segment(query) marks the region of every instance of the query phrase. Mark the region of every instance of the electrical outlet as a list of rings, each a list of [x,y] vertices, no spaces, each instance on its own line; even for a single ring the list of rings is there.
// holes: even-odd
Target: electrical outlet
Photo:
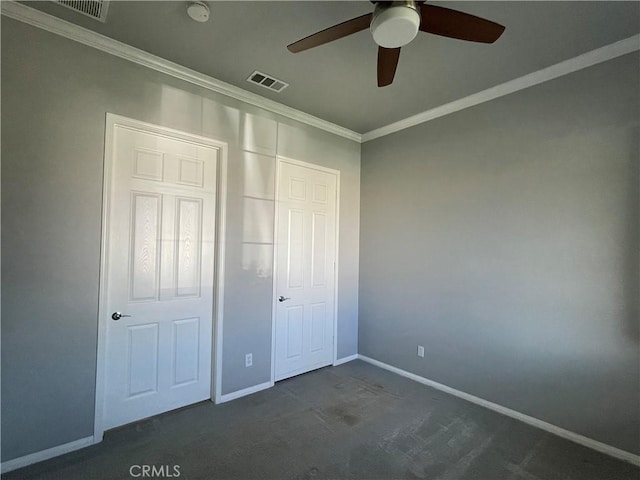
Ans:
[[[417,348],[417,353],[418,357],[424,358],[425,353],[424,350],[424,346],[420,345],[418,345]]]
[[[245,355],[245,367],[251,367],[253,363],[252,354],[253,353],[249,353]]]

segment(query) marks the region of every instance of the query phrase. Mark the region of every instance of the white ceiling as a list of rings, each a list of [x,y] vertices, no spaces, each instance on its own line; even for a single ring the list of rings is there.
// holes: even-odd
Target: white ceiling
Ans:
[[[367,30],[320,47],[296,54],[287,51],[286,45],[321,29],[371,11],[374,6],[369,2],[308,1],[210,2],[211,17],[208,23],[196,23],[186,16],[187,1],[111,1],[105,25],[50,2],[25,2],[30,6],[177,63],[360,133],[366,132],[637,34],[640,30],[640,2],[589,1],[447,2],[434,1],[433,3],[477,15],[505,25],[507,30],[494,45],[469,43],[422,33],[402,51],[394,83],[381,89],[376,86],[377,48]],[[245,79],[255,70],[262,71],[291,84],[281,94],[248,83]]]

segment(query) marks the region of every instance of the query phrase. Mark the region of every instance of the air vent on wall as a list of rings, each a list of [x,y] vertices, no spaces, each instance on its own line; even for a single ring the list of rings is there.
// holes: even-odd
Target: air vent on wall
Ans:
[[[107,0],[54,0],[59,4],[77,12],[105,23],[109,1]]]
[[[284,82],[273,77],[258,71],[254,71],[246,80],[250,82],[261,86],[268,89],[276,92],[280,92],[290,84]]]

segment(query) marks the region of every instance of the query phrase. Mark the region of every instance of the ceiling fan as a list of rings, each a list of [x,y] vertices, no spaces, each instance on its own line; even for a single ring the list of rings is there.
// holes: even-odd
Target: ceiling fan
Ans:
[[[346,21],[313,34],[287,46],[288,50],[295,53],[310,49],[370,28],[374,41],[379,45],[377,71],[378,87],[388,86],[393,82],[401,48],[413,40],[419,31],[469,41],[485,43],[494,43],[501,35],[506,27],[493,22],[473,15],[442,7],[426,4],[424,0],[410,1],[370,1],[376,5],[373,12]]]

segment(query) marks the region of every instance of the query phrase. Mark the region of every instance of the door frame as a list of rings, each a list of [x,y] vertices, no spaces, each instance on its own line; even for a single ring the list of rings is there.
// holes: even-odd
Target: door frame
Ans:
[[[217,149],[220,153],[217,164],[215,247],[214,295],[212,323],[211,394],[210,399],[216,403],[220,403],[221,394],[222,342],[224,299],[224,270],[226,227],[226,199],[228,144],[215,139],[137,120],[107,112],[105,124],[105,138],[103,168],[103,185],[100,262],[97,353],[94,422],[94,443],[102,442],[104,432],[104,408],[106,391],[105,387],[107,314],[106,291],[108,284],[107,266],[108,254],[108,236],[110,227],[111,181],[113,167],[114,133],[116,127],[121,127],[137,131],[159,135]]]
[[[335,175],[336,176],[335,233],[335,257],[334,280],[333,337],[333,346],[332,365],[336,366],[337,360],[337,332],[339,280],[339,248],[340,202],[340,170],[333,169],[308,162],[295,159],[288,157],[276,155],[275,183],[274,216],[273,272],[272,315],[271,360],[271,374],[270,381],[271,385],[275,385],[275,357],[276,327],[278,256],[279,194],[281,186],[280,181],[281,163],[287,163],[297,166],[308,168]]]

